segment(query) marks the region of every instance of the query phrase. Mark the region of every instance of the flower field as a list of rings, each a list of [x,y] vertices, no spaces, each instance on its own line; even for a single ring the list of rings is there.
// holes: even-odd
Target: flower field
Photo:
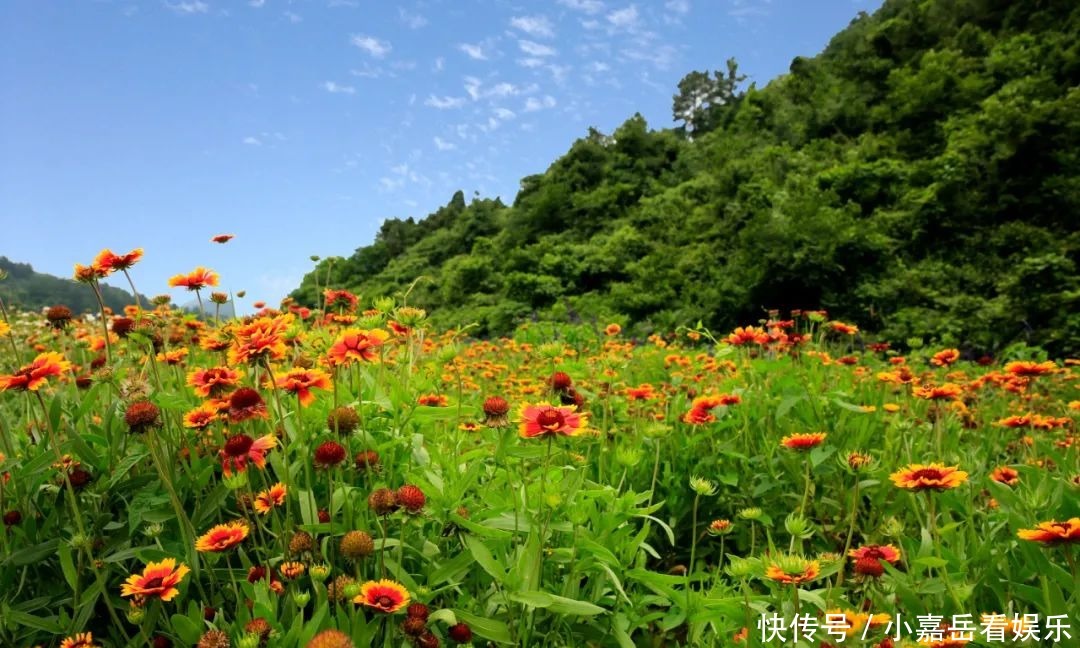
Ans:
[[[635,340],[618,327],[522,325],[513,338],[482,340],[428,326],[424,311],[390,299],[367,301],[344,290],[325,290],[316,309],[289,304],[228,322],[214,312],[230,299],[213,271],[200,268],[169,283],[196,293],[204,317],[174,308],[167,296],[95,317],[76,316],[60,305],[43,314],[4,310],[0,333],[0,646],[108,646],[498,646],[1076,646],[1080,640],[1080,461],[1075,434],[1080,411],[1080,361],[1048,360],[1027,347],[1006,358],[965,359],[956,349],[913,349],[903,354],[820,311],[777,314],[729,333],[689,328]],[[138,249],[124,256],[106,251],[75,273],[98,296],[101,278],[129,274],[142,256]]]

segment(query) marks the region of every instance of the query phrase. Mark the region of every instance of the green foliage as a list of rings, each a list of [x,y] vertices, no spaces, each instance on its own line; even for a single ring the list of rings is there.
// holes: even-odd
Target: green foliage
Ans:
[[[765,308],[820,307],[898,343],[911,338],[959,345],[972,352],[995,352],[1014,342],[1040,341],[1056,354],[1080,353],[1080,264],[1080,88],[1080,5],[1068,2],[1014,3],[997,0],[888,0],[875,15],[860,14],[818,57],[793,59],[789,72],[763,88],[736,89],[741,79],[732,60],[726,73],[693,72],[682,80],[672,108],[685,127],[652,131],[638,114],[607,136],[592,128],[544,173],[525,178],[511,208],[492,200],[465,201],[461,193],[425,220],[387,220],[373,243],[330,268],[326,261],[293,295],[314,306],[318,287],[345,287],[372,297],[400,293],[419,275],[431,278],[409,298],[443,324],[476,320],[481,334],[506,334],[521,320],[628,315],[636,334],[697,319],[719,329],[757,318]]]

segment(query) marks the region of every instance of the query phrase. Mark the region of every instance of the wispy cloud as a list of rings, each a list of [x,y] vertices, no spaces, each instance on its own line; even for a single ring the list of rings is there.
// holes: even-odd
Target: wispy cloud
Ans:
[[[333,81],[327,81],[322,84],[323,89],[328,92],[334,94],[348,94],[350,95],[355,94],[355,88],[351,86],[343,85],[337,83]]]
[[[546,16],[539,15],[537,16],[521,16],[512,18],[510,22],[512,27],[535,37],[544,38],[552,38],[555,34],[551,23]]]
[[[609,24],[616,29],[628,30],[637,26],[639,19],[639,14],[636,5],[630,5],[630,6],[611,12],[606,15],[606,19]]]
[[[207,13],[209,10],[209,5],[201,0],[191,0],[193,1],[170,2],[164,2],[165,6],[179,14],[188,14]]]
[[[526,112],[534,112],[555,107],[557,103],[553,96],[546,95],[541,98],[537,97],[529,97],[526,101],[523,110]]]
[[[249,0],[248,4],[253,7],[258,8],[262,8],[265,4],[266,0]]]
[[[436,136],[433,141],[436,147],[439,151],[447,151],[455,149],[456,145],[451,142],[444,140],[440,137]]]
[[[427,25],[429,22],[427,18],[420,14],[410,12],[403,7],[399,7],[399,18],[401,22],[411,29],[419,29]]]
[[[253,136],[248,136],[243,139],[242,143],[246,145],[257,146],[261,146],[262,144],[261,140]]]
[[[770,0],[729,0],[730,7],[727,14],[738,19],[754,16],[766,16],[770,14]]]
[[[516,115],[514,112],[508,109],[500,107],[498,107],[493,110],[493,114],[499,119],[503,121],[514,119]]]
[[[605,7],[604,3],[600,0],[558,0],[558,3],[571,9],[583,12],[590,15],[597,14],[603,11]]]
[[[449,96],[439,97],[431,94],[425,101],[425,105],[441,110],[450,109],[455,109],[460,108],[465,105],[467,100],[463,97],[453,97]]]
[[[487,60],[487,56],[480,45],[474,44],[463,43],[458,46],[458,49],[474,60]]]
[[[667,10],[677,14],[687,14],[690,10],[690,0],[668,0],[664,3]]]
[[[295,24],[302,22],[303,19],[300,15],[290,11],[285,11],[282,15],[292,23]]]
[[[354,34],[351,38],[352,45],[368,53],[375,58],[383,58],[392,51],[392,45],[387,41],[370,36],[361,34]]]
[[[525,53],[533,57],[542,57],[553,56],[557,54],[557,51],[553,48],[546,45],[523,39],[518,41],[520,49]]]

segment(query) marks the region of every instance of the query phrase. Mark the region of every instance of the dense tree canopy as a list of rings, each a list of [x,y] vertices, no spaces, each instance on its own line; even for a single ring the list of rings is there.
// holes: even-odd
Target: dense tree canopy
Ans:
[[[449,204],[423,220],[389,220],[372,244],[307,276],[293,296],[314,305],[318,286],[348,287],[370,297],[399,293],[421,276],[409,302],[428,308],[439,323],[477,321],[482,333],[503,333],[525,318],[621,321],[643,332],[700,321],[721,328],[756,319],[768,308],[821,307],[899,343],[921,338],[989,352],[1019,340],[1042,344],[1059,353],[1080,353],[1080,28],[1080,4],[1065,0],[888,0],[875,15],[860,14],[818,57],[793,59],[789,72],[763,87],[737,88],[737,68],[688,74],[673,107],[685,127],[653,130],[636,114],[608,136],[592,128],[544,173],[524,178],[513,205],[455,194]]]

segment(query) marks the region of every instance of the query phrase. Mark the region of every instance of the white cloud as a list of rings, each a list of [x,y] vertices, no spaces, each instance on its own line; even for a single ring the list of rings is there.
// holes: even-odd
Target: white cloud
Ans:
[[[248,4],[253,7],[258,8],[262,8],[265,4],[266,0],[249,0]]]
[[[541,67],[545,64],[545,60],[540,58],[530,57],[518,59],[518,63],[524,67],[529,68],[536,68]]]
[[[438,97],[434,95],[430,95],[425,101],[425,105],[441,110],[446,109],[456,109],[465,105],[466,99],[462,97],[452,97],[448,96],[442,97]]]
[[[521,16],[512,18],[510,22],[511,26],[517,29],[535,37],[548,38],[554,37],[554,31],[550,22],[547,17],[542,16]]]
[[[672,65],[677,56],[677,49],[670,45],[647,45],[642,47],[634,49],[625,49],[620,52],[621,58],[637,61],[645,61],[651,63],[657,68],[663,70],[669,69]]]
[[[165,1],[165,6],[177,13],[186,14],[207,13],[209,10],[209,5],[201,0],[193,0],[171,3]]]
[[[463,52],[471,58],[477,60],[487,60],[487,57],[480,45],[462,43],[457,47]]]
[[[690,10],[690,4],[689,0],[668,0],[665,3],[665,8],[670,11],[679,14],[687,14]]]
[[[639,17],[636,5],[631,5],[625,8],[611,12],[606,17],[607,21],[616,29],[629,29],[637,25]]]
[[[571,9],[583,12],[590,15],[600,13],[604,8],[604,3],[600,0],[558,0],[558,3]]]
[[[247,136],[242,141],[243,144],[255,146],[261,146],[262,142],[257,138],[253,136]]]
[[[512,111],[508,109],[499,107],[493,110],[494,115],[499,119],[505,121],[513,119],[516,117],[516,114]]]
[[[433,141],[436,147],[439,151],[446,151],[455,149],[456,145],[451,142],[445,141],[440,137],[436,136]]]
[[[524,107],[524,112],[534,112],[555,107],[557,102],[551,95],[546,95],[542,98],[530,97],[526,100]]]
[[[605,72],[610,70],[610,66],[606,63],[597,61],[593,61],[595,62],[590,63],[588,67],[591,71],[596,73]]]
[[[301,22],[303,20],[301,16],[293,12],[289,11],[285,11],[282,15],[294,24]]]
[[[428,24],[428,19],[422,15],[412,13],[402,7],[399,7],[399,18],[401,22],[411,29],[420,29]]]
[[[389,42],[370,36],[360,34],[356,34],[351,37],[351,43],[358,48],[367,52],[372,56],[376,58],[383,58],[393,49]]]
[[[520,40],[518,43],[521,50],[532,57],[539,57],[554,56],[557,52],[554,48],[528,40]]]
[[[444,68],[445,60],[443,57],[437,57],[433,64],[433,70],[437,72],[441,72]]]
[[[336,82],[331,81],[327,81],[322,84],[323,89],[330,93],[335,94],[341,93],[342,94],[355,94],[355,88],[351,86],[337,84]]]

